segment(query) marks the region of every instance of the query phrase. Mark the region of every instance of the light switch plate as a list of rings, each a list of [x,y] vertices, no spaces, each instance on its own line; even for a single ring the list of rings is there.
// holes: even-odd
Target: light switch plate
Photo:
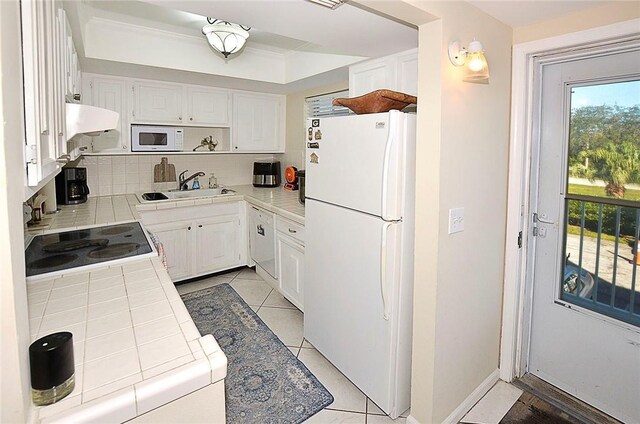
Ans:
[[[463,231],[464,229],[464,208],[455,208],[449,210],[449,226],[448,233],[451,234]]]

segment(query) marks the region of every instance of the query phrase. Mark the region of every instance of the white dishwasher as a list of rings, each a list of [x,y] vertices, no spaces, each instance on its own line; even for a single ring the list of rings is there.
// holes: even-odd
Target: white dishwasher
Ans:
[[[255,261],[257,265],[269,274],[272,278],[277,279],[275,254],[276,250],[276,244],[274,218],[274,214],[251,206],[249,213],[249,220],[250,228],[249,237],[251,258]]]

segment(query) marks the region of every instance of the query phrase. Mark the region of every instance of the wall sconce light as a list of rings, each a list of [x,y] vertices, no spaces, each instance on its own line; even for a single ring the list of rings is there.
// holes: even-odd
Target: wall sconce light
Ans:
[[[468,49],[462,46],[457,40],[450,43],[448,50],[449,58],[451,62],[454,66],[465,66],[464,71],[463,81],[475,83],[483,83],[487,84],[489,80],[489,73],[488,64],[484,55],[484,51],[481,43],[474,39],[469,45]]]

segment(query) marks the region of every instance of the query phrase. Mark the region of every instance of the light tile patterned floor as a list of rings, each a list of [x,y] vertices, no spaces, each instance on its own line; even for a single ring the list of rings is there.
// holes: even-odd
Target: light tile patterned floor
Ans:
[[[335,400],[329,407],[310,418],[307,422],[320,424],[337,423],[379,424],[390,423],[405,424],[409,410],[396,420],[391,420],[370,400],[311,345],[303,339],[303,314],[266,283],[250,267],[193,282],[178,285],[177,289],[180,294],[188,293],[228,282],[254,310],[265,323],[313,373],[333,395]]]

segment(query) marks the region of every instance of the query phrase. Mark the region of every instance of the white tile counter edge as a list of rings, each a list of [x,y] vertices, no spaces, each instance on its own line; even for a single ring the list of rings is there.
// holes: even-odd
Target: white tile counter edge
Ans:
[[[125,422],[209,385],[217,383],[226,378],[227,359],[212,335],[201,336],[197,332],[197,338],[192,341],[197,344],[190,346],[195,360],[185,364],[132,384],[113,392],[98,397],[90,401],[80,404],[76,401],[80,399],[79,395],[64,399],[55,404],[36,408],[35,419],[43,424],[64,423]],[[195,327],[173,284],[164,270],[158,258],[152,258],[152,262],[168,298],[176,317],[180,323]],[[40,414],[46,415],[40,420]],[[76,374],[81,374],[81,368]]]

